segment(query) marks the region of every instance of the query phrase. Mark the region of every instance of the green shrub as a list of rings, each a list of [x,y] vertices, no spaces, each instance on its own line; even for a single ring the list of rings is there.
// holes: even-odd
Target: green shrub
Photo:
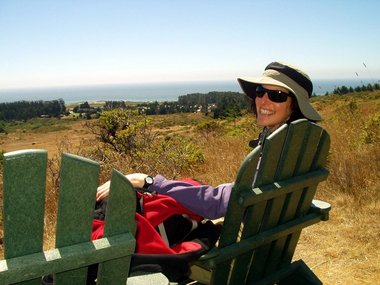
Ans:
[[[159,173],[169,177],[173,178],[190,173],[195,165],[203,162],[204,158],[201,150],[190,138],[178,135],[164,136],[158,136],[158,133],[153,131],[151,127],[151,119],[132,110],[120,109],[109,110],[102,113],[98,121],[87,124],[102,145],[102,147],[91,151],[91,157],[104,163],[107,167],[111,165],[123,172],[142,172],[155,174]]]

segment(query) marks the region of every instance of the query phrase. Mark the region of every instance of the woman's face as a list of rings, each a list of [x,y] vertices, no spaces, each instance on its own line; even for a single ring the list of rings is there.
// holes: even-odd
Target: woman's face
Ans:
[[[262,98],[258,97],[255,98],[256,107],[257,115],[257,124],[264,127],[275,128],[286,121],[290,116],[292,112],[292,97],[288,96],[286,102],[277,103],[270,100],[266,92]],[[286,93],[290,93],[287,89],[279,86],[269,85],[263,85],[264,88],[270,90],[279,90]]]

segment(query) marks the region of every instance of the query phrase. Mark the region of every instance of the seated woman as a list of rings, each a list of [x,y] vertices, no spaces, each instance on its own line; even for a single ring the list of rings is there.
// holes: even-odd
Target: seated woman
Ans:
[[[238,81],[243,91],[251,100],[251,108],[257,120],[257,124],[263,128],[258,140],[250,142],[250,146],[254,147],[259,144],[261,144],[266,137],[282,125],[298,119],[305,118],[314,122],[320,121],[321,117],[318,113],[312,106],[309,99],[312,95],[313,87],[312,83],[308,75],[294,66],[277,62],[272,62],[265,69],[261,77],[249,79],[238,78]],[[134,173],[126,175],[135,188],[145,188],[150,191],[171,196],[188,209],[201,216],[210,219],[216,219],[225,215],[233,183],[222,184],[215,187],[208,185],[193,185],[184,181],[169,180],[160,175],[152,177],[142,173]],[[97,200],[99,201],[108,195],[109,189],[109,181],[97,188]]]

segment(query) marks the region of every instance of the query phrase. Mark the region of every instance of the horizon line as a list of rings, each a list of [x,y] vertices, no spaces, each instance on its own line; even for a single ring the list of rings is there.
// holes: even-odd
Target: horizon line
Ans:
[[[220,80],[214,79],[208,80],[195,80],[173,81],[157,81],[135,82],[126,82],[104,83],[91,83],[75,84],[55,85],[33,86],[11,87],[6,87],[4,88],[0,86],[0,92],[9,91],[35,90],[63,89],[64,88],[80,88],[99,87],[97,88],[116,86],[141,86],[146,84],[149,85],[161,85],[190,84],[195,83],[197,84],[202,83],[223,82],[227,82],[232,83],[236,80],[230,80],[224,79]],[[329,78],[317,78],[313,79],[313,84],[317,81],[356,81],[360,82],[365,81],[374,81],[374,83],[379,83],[380,79],[367,77],[365,78],[337,78],[333,79]]]

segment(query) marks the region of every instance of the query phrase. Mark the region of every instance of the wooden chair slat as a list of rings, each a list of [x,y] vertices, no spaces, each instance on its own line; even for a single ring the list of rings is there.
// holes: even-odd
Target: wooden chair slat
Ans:
[[[82,242],[90,240],[94,211],[96,190],[98,185],[98,179],[100,167],[96,162],[75,155],[63,153],[61,162],[60,183],[58,202],[57,227],[56,247],[60,247],[65,246],[74,242]]]
[[[45,177],[47,161],[47,155],[46,151],[33,150],[31,151],[20,151],[8,153],[4,155],[4,195],[3,199],[4,207],[4,222],[5,232],[4,239],[5,247],[4,254],[6,258],[11,258],[20,255],[27,254],[41,250],[43,241],[43,231],[45,195]]]
[[[115,170],[113,170],[111,178],[111,189],[107,205],[107,211],[105,221],[106,222],[104,232],[105,237],[114,235],[125,232],[130,232],[135,234],[136,230],[135,214],[136,210],[136,192],[131,184],[123,174]],[[131,259],[128,257],[127,257],[104,262],[99,264],[97,285],[115,284],[116,285],[121,284],[125,285],[128,277],[129,268]]]
[[[321,128],[315,124],[309,123],[309,127],[305,133],[305,138],[300,152],[298,158],[298,163],[294,174],[297,175],[305,173],[312,169],[311,168],[319,143],[320,138],[321,134]]]
[[[300,122],[302,123],[295,124],[291,123],[288,127],[287,136],[286,140],[284,144],[279,164],[276,170],[276,180],[289,178],[289,177],[293,176],[295,171],[298,159],[299,154],[302,153],[301,149],[304,144],[304,139],[305,139],[304,135],[307,128],[308,124],[307,122]]]
[[[8,259],[21,255],[25,255],[41,251],[43,247],[43,232],[44,220],[45,198],[46,170],[47,164],[47,152],[43,150],[26,150],[7,153],[4,156],[4,188],[3,192],[4,242],[4,257]],[[29,285],[38,284],[39,279],[24,283]]]
[[[276,174],[276,170],[279,163],[282,151],[282,147],[286,138],[287,132],[287,126],[284,125],[277,130],[266,139],[263,148],[259,168],[255,185],[262,185],[271,182],[274,178]]]
[[[85,158],[70,154],[62,154],[60,178],[60,185],[58,201],[56,247],[63,247],[73,243],[79,243],[89,241],[91,237],[92,223],[94,213],[95,197],[96,191],[98,184],[100,166],[95,162]],[[55,275],[55,282],[60,285],[79,284],[86,284],[87,276],[87,268],[81,268],[72,271],[61,273]]]
[[[252,185],[254,181],[254,175],[256,171],[256,166],[260,158],[261,147],[258,147],[248,155],[243,162],[237,177],[236,182],[241,186],[238,188],[234,188],[231,194],[229,208],[224,219],[223,233],[219,241],[219,247],[223,247],[236,243],[241,226],[241,222],[243,220],[246,213],[243,205],[241,205],[241,198],[243,193],[246,195],[250,195],[252,190]],[[212,284],[222,284],[223,280],[227,280],[230,273],[231,261],[226,261],[228,262],[221,263],[214,269],[216,273],[212,275]],[[259,217],[259,213],[255,213],[254,218]],[[256,218],[257,224],[261,221]]]

